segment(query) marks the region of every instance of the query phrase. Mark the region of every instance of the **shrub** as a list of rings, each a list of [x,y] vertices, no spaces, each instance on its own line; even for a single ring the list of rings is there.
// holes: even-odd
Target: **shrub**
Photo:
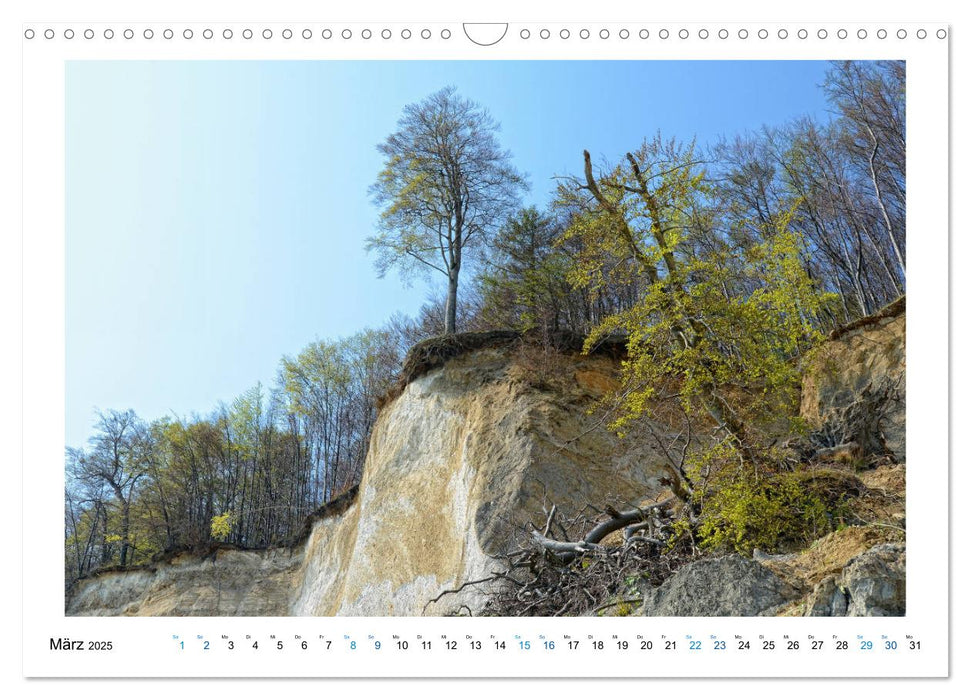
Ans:
[[[730,548],[749,555],[754,548],[770,551],[788,551],[804,547],[820,536],[837,529],[850,514],[847,502],[848,498],[859,495],[862,484],[852,475],[834,471],[790,472],[761,477],[748,476],[723,485],[714,492],[704,504],[699,531],[702,546],[713,548]]]

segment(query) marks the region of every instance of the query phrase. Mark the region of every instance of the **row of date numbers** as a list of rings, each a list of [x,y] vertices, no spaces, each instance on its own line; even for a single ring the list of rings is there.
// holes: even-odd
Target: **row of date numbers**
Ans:
[[[916,651],[921,650],[921,641],[910,639],[899,644],[897,640],[885,639],[876,642],[867,639],[849,640],[830,640],[810,639],[805,641],[786,639],[779,642],[775,640],[707,640],[707,647],[704,640],[637,640],[633,642],[626,640],[540,640],[491,640],[485,643],[480,640],[467,640],[462,644],[456,640],[410,640],[398,639],[387,642],[375,639],[364,641],[347,638],[340,640],[320,639],[312,641],[298,638],[286,641],[272,638],[266,640],[248,639],[242,642],[226,638],[214,641],[198,637],[189,641],[173,634],[181,650],[199,649],[208,651],[221,648],[230,651],[247,648],[253,650],[270,649],[281,651],[288,649],[307,651],[314,649],[330,650],[343,648],[348,651],[390,649],[403,652],[414,649],[427,651],[437,648],[455,652],[464,647],[472,651],[487,649],[498,651],[514,650],[525,651],[536,649],[544,651],[589,649],[595,651],[614,649],[618,651],[638,650],[645,651],[661,650],[666,651],[701,651],[707,648],[716,651],[760,649],[767,652],[779,650],[792,651],[834,649],[838,651],[849,651],[852,647],[864,652],[879,649],[894,651],[901,649]]]

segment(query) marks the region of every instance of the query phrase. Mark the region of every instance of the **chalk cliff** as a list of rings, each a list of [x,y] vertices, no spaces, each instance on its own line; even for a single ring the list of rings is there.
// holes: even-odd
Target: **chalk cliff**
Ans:
[[[608,357],[558,353],[552,358],[510,340],[466,352],[411,379],[395,398],[384,404],[372,434],[369,451],[358,492],[314,522],[305,541],[293,547],[257,552],[221,549],[201,555],[187,554],[137,570],[108,572],[80,581],[69,595],[67,613],[73,615],[441,615],[465,605],[479,607],[483,593],[471,587],[429,605],[441,592],[490,574],[490,554],[506,550],[515,527],[542,520],[544,504],[577,513],[589,504],[633,502],[660,492],[664,458],[647,448],[631,449],[612,435],[589,409],[614,384],[618,363]]]

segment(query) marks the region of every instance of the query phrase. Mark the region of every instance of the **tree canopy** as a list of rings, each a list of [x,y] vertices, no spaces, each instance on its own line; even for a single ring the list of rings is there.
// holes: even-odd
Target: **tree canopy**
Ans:
[[[382,207],[379,233],[367,239],[367,249],[378,252],[377,267],[381,275],[394,266],[406,273],[417,271],[441,273],[448,281],[444,332],[455,333],[459,274],[468,256],[488,243],[488,239],[516,205],[526,182],[511,164],[511,155],[498,144],[499,126],[485,108],[459,95],[453,87],[446,87],[421,101],[405,107],[397,128],[378,148],[386,161],[371,191],[375,203]]]

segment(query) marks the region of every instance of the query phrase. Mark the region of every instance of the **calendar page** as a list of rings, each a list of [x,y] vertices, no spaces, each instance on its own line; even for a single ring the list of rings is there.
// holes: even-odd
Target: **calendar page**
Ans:
[[[646,20],[643,13],[607,20],[445,18],[332,20],[322,13],[264,21],[201,19],[145,21],[72,14],[23,22],[23,301],[24,675],[31,677],[595,678],[714,677],[943,677],[949,675],[948,402],[948,24],[938,22]]]

